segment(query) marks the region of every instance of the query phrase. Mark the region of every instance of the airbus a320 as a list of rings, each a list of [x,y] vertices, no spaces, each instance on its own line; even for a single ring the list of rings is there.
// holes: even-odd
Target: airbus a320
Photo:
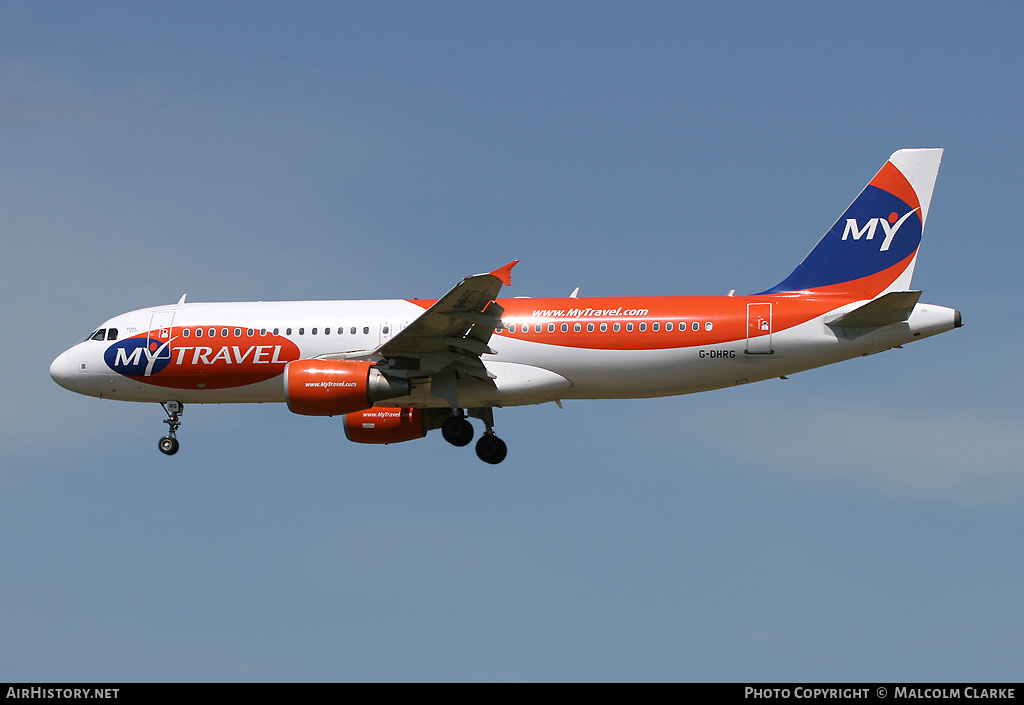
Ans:
[[[905,149],[896,151],[796,269],[777,286],[752,295],[648,297],[498,298],[517,261],[483,274],[466,277],[440,299],[206,303],[185,302],[140,309],[111,318],[53,361],[49,374],[62,387],[91,397],[162,404],[168,428],[158,447],[166,455],[176,454],[183,407],[187,404],[284,402],[294,414],[342,417],[347,438],[358,443],[389,444],[419,439],[437,428],[451,445],[467,446],[475,435],[471,417],[484,423],[475,451],[482,461],[496,465],[506,458],[507,446],[495,433],[493,409],[575,399],[623,399],[689,394],[765,380],[890,349],[961,326],[961,314],[955,309],[923,303],[911,283],[943,150]]]

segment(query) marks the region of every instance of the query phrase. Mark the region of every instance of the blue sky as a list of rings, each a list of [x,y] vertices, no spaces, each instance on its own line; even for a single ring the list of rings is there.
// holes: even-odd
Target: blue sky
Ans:
[[[0,384],[0,680],[994,680],[1020,680],[1024,455],[1019,444],[1022,337],[1010,304],[1024,294],[1016,206],[1021,196],[1021,8],[1018,4],[892,3],[83,3],[17,2],[0,7],[0,289],[8,341]],[[520,259],[508,295],[722,294],[765,290],[786,276],[895,148],[946,147],[915,279],[927,302],[960,308],[966,327],[900,350],[749,387],[659,400],[575,402],[498,411],[496,427],[511,449],[497,469],[435,437],[384,448],[349,444],[337,420],[299,418],[278,405],[188,407],[175,458],[160,456],[161,409],[71,395],[48,379],[48,362],[112,314],[178,300],[437,297],[462,277]]]

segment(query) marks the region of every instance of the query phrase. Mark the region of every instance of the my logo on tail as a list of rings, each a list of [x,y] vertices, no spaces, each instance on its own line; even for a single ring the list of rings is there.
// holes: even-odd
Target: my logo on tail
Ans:
[[[909,216],[920,209],[915,207],[900,218],[894,210],[887,219],[877,218],[871,218],[863,228],[859,228],[856,218],[848,218],[842,238],[845,242],[850,235],[855,240],[860,240],[863,236],[867,240],[873,240],[877,225],[882,224],[885,236],[879,251],[883,252],[888,250],[896,233]]]

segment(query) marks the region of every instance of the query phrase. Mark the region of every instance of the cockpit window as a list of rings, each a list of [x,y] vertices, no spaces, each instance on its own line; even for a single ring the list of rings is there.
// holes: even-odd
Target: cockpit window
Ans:
[[[107,332],[107,337],[105,338],[109,341],[113,341],[117,340],[118,333],[118,329],[114,328],[110,328]]]
[[[102,341],[105,339],[106,329],[99,329],[91,336],[90,340]]]

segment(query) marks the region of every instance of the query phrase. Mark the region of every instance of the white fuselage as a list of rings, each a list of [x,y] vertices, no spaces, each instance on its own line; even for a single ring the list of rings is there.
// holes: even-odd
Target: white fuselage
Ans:
[[[466,407],[523,405],[563,399],[634,398],[687,394],[772,378],[887,349],[952,329],[960,322],[954,309],[918,303],[907,321],[861,331],[834,330],[825,322],[863,302],[824,300],[809,310],[805,299],[783,296],[751,297],[677,297],[630,299],[503,299],[505,329],[495,331],[481,360],[494,378],[492,385],[468,376],[459,376],[459,404]],[[116,330],[115,340],[87,340],[62,353],[51,365],[51,374],[63,387],[92,396],[139,402],[225,403],[286,401],[282,371],[289,360],[365,354],[379,347],[423,313],[424,304],[406,300],[187,303],[136,310],[110,319],[98,330]],[[409,396],[386,401],[386,406],[425,407],[449,406],[451,402],[432,394],[429,382],[415,383]],[[749,305],[772,305],[758,330]],[[141,339],[140,349],[124,347],[129,339]]]

